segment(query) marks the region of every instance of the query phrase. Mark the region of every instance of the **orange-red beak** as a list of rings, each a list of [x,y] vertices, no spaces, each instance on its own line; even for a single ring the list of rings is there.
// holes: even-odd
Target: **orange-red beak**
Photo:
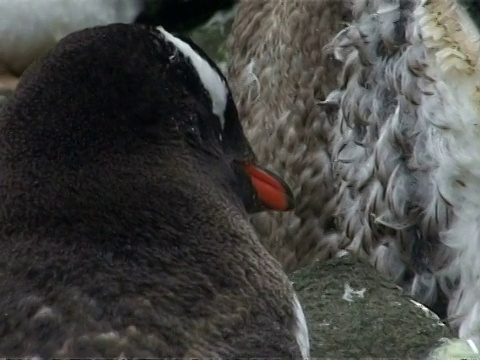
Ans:
[[[292,192],[288,185],[278,176],[269,171],[251,163],[243,163],[243,168],[250,177],[253,186],[261,203],[268,209],[279,211],[287,211],[294,208],[294,197]]]

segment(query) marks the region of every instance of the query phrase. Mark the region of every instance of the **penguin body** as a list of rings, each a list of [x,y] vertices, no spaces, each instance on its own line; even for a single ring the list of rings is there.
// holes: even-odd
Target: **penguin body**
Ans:
[[[243,133],[225,78],[200,50],[160,28],[156,30],[133,25],[117,24],[80,31],[68,36],[43,58],[26,71],[15,94],[0,113],[0,237],[2,248],[0,255],[0,356],[19,357],[280,357],[299,358],[308,356],[308,334],[302,311],[290,282],[279,265],[261,245],[247,218],[247,213],[270,208],[286,211],[292,207],[291,193],[278,177],[256,166],[255,157]]]

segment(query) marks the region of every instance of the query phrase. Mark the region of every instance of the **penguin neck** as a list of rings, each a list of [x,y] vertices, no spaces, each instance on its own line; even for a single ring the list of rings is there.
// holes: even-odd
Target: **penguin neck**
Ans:
[[[164,222],[176,212],[194,208],[198,204],[207,208],[216,206],[219,199],[243,212],[241,200],[231,189],[236,180],[234,172],[225,164],[215,165],[209,157],[204,154],[192,156],[193,152],[179,153],[172,152],[160,160],[152,156],[130,156],[126,158],[107,158],[74,170],[58,169],[54,167],[42,166],[42,173],[35,173],[32,166],[12,176],[0,176],[0,198],[4,206],[0,214],[1,227],[11,232],[34,233],[39,231],[66,232],[95,242],[99,239],[116,241],[116,236],[138,238],[144,229],[150,227],[155,228],[155,224]]]
[[[219,248],[228,253],[235,253],[253,239],[244,235],[250,228],[247,217],[241,206],[230,198],[224,186],[212,181],[208,169],[195,159],[172,156],[170,161],[162,164],[162,172],[155,168],[147,170],[134,161],[107,172],[104,164],[83,174],[78,172],[67,177],[69,186],[51,185],[28,191],[29,197],[18,198],[17,202],[9,201],[7,195],[0,190],[1,200],[6,202],[0,215],[0,230],[3,240],[4,250],[0,257],[0,263],[12,255],[16,260],[11,271],[16,276],[26,277],[38,288],[61,286],[86,286],[90,281],[85,274],[101,274],[103,281],[131,286],[134,291],[145,291],[141,286],[150,286],[163,273],[165,269],[181,269],[187,259],[203,269],[211,266],[208,262],[215,258]],[[144,274],[141,285],[133,278],[139,273]],[[98,285],[91,284],[92,291],[98,291]]]

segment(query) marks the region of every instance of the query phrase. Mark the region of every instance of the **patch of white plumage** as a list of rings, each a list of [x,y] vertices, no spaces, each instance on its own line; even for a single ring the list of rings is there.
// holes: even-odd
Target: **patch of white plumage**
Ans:
[[[310,358],[310,349],[308,329],[305,316],[297,295],[294,292],[293,305],[294,313],[296,321],[294,332],[295,337],[299,346],[302,358],[306,360]]]
[[[216,70],[197,52],[188,44],[179,38],[172,35],[161,26],[156,28],[162,33],[166,40],[172,44],[189,60],[196,71],[201,82],[204,88],[208,93],[212,104],[212,112],[219,118],[222,130],[224,128],[225,122],[225,118],[224,114],[227,106],[228,96],[230,91],[224,81]]]
[[[351,240],[349,249],[368,257],[379,269],[393,276],[421,302],[430,306],[441,296],[447,296],[449,318],[462,339],[480,333],[480,242],[480,80],[478,60],[480,45],[478,31],[466,12],[453,0],[363,0],[354,2],[353,11],[355,21],[337,35],[326,50],[343,63],[340,85],[327,99],[330,104],[337,105],[339,110],[332,141],[334,181],[338,187],[337,227]]]

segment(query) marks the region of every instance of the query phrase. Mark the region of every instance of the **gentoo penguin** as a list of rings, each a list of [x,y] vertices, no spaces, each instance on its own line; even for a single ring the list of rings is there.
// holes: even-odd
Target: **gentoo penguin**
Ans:
[[[67,36],[43,58],[27,69],[16,92],[0,113],[0,217],[1,240],[0,263],[0,356],[41,358],[62,357],[144,357],[229,358],[252,357],[307,358],[309,353],[308,333],[303,312],[290,282],[278,263],[260,243],[246,215],[264,209],[289,210],[293,203],[290,191],[279,177],[258,167],[253,153],[243,133],[227,82],[213,62],[192,43],[172,35],[162,28],[145,28],[138,25],[115,24],[78,31]]]

